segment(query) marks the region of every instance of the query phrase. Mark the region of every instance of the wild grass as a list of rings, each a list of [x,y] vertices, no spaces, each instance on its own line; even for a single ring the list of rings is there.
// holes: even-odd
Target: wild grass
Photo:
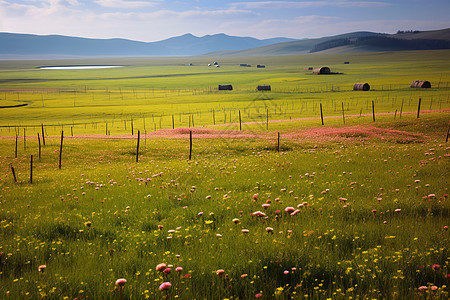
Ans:
[[[159,103],[139,106],[139,95],[131,107],[120,106],[119,89],[125,81],[118,80],[112,100],[106,99],[105,90],[87,88],[87,92],[67,93],[64,88],[49,92],[54,99],[41,108],[27,107],[19,112],[1,110],[3,124],[15,123],[0,130],[0,157],[0,298],[5,299],[120,299],[178,299],[307,299],[406,299],[448,299],[449,276],[449,146],[445,141],[448,125],[444,87],[428,91],[380,90],[376,107],[383,112],[393,112],[398,109],[400,95],[412,94],[410,111],[417,107],[419,93],[425,106],[440,98],[441,109],[425,114],[377,115],[374,123],[369,109],[359,116],[359,107],[373,98],[358,93],[325,91],[275,94],[270,106],[272,118],[287,121],[270,123],[268,130],[263,118],[266,100],[248,101],[255,92],[237,91],[223,95],[215,91],[197,95],[180,95],[174,90]],[[189,142],[188,138],[147,138],[141,141],[139,161],[135,163],[136,137],[130,135],[131,116],[136,129],[143,129],[142,110],[155,108],[156,121],[165,114],[163,128],[171,128],[172,116],[182,112],[189,106],[195,122],[207,129],[238,130],[237,113],[240,109],[244,119],[263,123],[244,124],[242,133],[256,134],[254,138],[208,138],[194,130],[192,159],[188,160]],[[60,130],[70,136],[70,127],[77,134],[104,134],[106,120],[113,134],[127,133],[130,139],[65,138],[62,152],[62,168],[58,169]],[[327,95],[342,95],[351,99],[345,114],[357,111],[356,116],[343,119],[335,100]],[[57,84],[41,82],[20,86],[19,97],[41,96],[35,89]],[[46,142],[39,159],[37,153],[39,127],[26,127],[26,141],[22,134],[25,124],[38,125],[45,122]],[[356,55],[354,60],[367,68],[377,68],[390,54],[382,54],[380,59],[370,61],[368,56]],[[221,118],[214,127],[210,110],[219,106],[233,118],[224,125]],[[105,107],[88,106],[89,96],[99,97],[103,93]],[[280,78],[289,78],[292,68],[279,60]],[[85,104],[85,108],[69,106],[74,94]],[[29,183],[30,155],[34,155],[33,184]],[[318,103],[323,103],[326,124],[321,126]],[[114,284],[119,277],[128,280],[122,290]],[[344,60],[342,56],[323,56],[321,61]],[[16,90],[0,92],[13,102]],[[130,99],[138,92],[124,89],[121,93]],[[82,77],[88,73],[74,73],[53,76]],[[164,281],[172,285],[166,292],[158,289]],[[151,92],[130,79],[136,90]],[[294,98],[304,94],[309,100],[297,103]],[[166,273],[156,270],[157,264],[166,264]],[[180,69],[171,65],[165,70],[170,74]],[[12,76],[1,73],[2,78],[20,77],[21,71]],[[15,158],[15,133],[20,135]],[[15,170],[18,183],[12,180],[11,165]],[[277,132],[281,135],[280,152],[277,146]],[[407,53],[409,61],[420,54]],[[407,58],[393,55],[401,64]],[[129,113],[126,118],[118,114],[123,110]],[[182,114],[183,128],[189,123]],[[289,121],[289,113],[293,118],[312,117]],[[163,72],[167,66],[154,66]],[[164,89],[156,88],[155,93],[164,93]],[[3,87],[18,88],[3,82]],[[146,122],[150,122],[151,115],[145,114]]]
[[[2,297],[12,299],[20,296],[56,298],[69,297],[118,298],[114,283],[117,278],[126,278],[128,282],[123,291],[125,298],[157,298],[166,295],[157,288],[164,281],[172,282],[169,298],[251,298],[260,293],[266,298],[326,298],[391,298],[418,297],[422,294],[442,298],[447,297],[448,251],[449,236],[446,228],[449,215],[448,194],[448,149],[440,136],[431,135],[425,143],[399,144],[395,141],[371,139],[363,141],[348,136],[346,141],[314,143],[286,140],[282,153],[270,149],[274,142],[258,140],[195,140],[194,160],[187,161],[187,140],[149,140],[138,163],[134,163],[134,140],[66,140],[62,170],[57,170],[58,139],[49,139],[40,161],[35,161],[34,184],[27,183],[29,155],[23,153],[16,160],[11,156],[14,140],[2,140],[1,214]],[[427,124],[446,125],[445,118],[431,117],[420,122],[404,121],[411,126],[426,128]],[[169,275],[154,270],[158,263],[174,265]],[[12,161],[21,183],[13,183],[8,165]],[[299,212],[293,216],[285,212],[286,207],[298,208]],[[28,152],[37,147],[37,142],[30,142]],[[428,286],[428,292],[418,291],[419,286]],[[47,265],[45,272],[38,272],[38,266]],[[226,272],[222,275],[215,275],[220,268]],[[174,269],[179,266],[183,268],[179,275]],[[266,216],[258,217],[256,211],[262,211]],[[439,287],[431,292],[431,286]]]
[[[195,127],[208,125],[238,123],[240,111],[242,122],[303,118],[308,117],[320,118],[320,104],[325,116],[372,114],[372,101],[376,113],[400,114],[407,111],[417,111],[420,98],[422,110],[444,110],[449,108],[448,51],[434,51],[402,53],[360,54],[350,57],[343,55],[317,55],[286,57],[224,58],[219,69],[206,66],[214,58],[133,59],[104,60],[97,63],[124,64],[125,68],[94,70],[41,70],[36,67],[44,65],[95,63],[88,60],[60,61],[1,62],[0,81],[0,103],[4,106],[29,104],[23,107],[0,109],[0,128],[12,136],[19,134],[18,129],[28,126],[33,130],[42,124],[60,131],[71,127],[75,134],[130,134],[132,128],[149,132],[166,128]],[[319,66],[327,64],[332,70],[344,74],[329,76],[315,76],[304,67]],[[432,89],[410,89],[411,82],[419,79],[429,80],[432,84]],[[368,82],[372,89],[367,92],[356,92],[351,89],[356,82]],[[238,67],[243,60],[253,64],[262,63],[266,65],[265,69]],[[272,92],[256,92],[256,85],[271,84]],[[218,84],[233,84],[233,91],[217,91]],[[350,61],[350,65],[344,65],[343,61]]]

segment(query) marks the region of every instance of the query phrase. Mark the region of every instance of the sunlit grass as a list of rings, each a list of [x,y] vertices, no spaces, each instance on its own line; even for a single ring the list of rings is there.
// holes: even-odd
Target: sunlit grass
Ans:
[[[27,107],[0,109],[1,126],[0,154],[0,298],[5,299],[146,299],[253,299],[328,299],[447,299],[449,279],[449,146],[446,140],[448,125],[448,88],[443,86],[426,91],[412,90],[406,86],[410,80],[425,77],[434,83],[445,80],[446,72],[433,74],[431,65],[442,64],[448,52],[440,52],[440,58],[411,66],[411,61],[422,54],[413,52],[401,55],[382,54],[376,59],[367,55],[355,55],[351,65],[335,65],[339,72],[359,74],[317,78],[306,73],[298,67],[349,60],[344,56],[317,56],[278,58],[273,61],[275,70],[261,58],[248,58],[249,63],[266,63],[268,72],[237,68],[231,59],[224,60],[216,78],[200,75],[194,80],[184,78],[103,80],[108,78],[150,75],[211,72],[204,66],[167,66],[172,60],[127,60],[140,67],[112,71],[45,73],[45,81],[13,83],[2,81],[0,93],[1,103],[31,102]],[[23,71],[34,63],[20,62],[19,67],[0,72],[1,79],[36,78],[39,70]],[[346,91],[355,80],[373,78],[374,91],[366,93]],[[238,81],[236,90],[223,94],[208,87],[215,81],[232,79]],[[252,90],[255,83],[266,81],[276,88],[273,93],[259,94]],[[41,122],[44,126],[46,142],[39,158],[37,133],[41,133]],[[190,126],[193,133],[193,158],[189,161],[189,130],[167,130]],[[395,75],[403,86],[386,87]],[[137,129],[141,134],[139,156],[136,163]],[[31,154],[33,158],[33,183],[29,183]],[[127,281],[122,289],[114,283],[121,277]],[[171,282],[169,290],[159,290],[163,282]],[[192,58],[193,65],[207,62],[202,58]],[[64,130],[63,150],[60,154],[60,133]],[[87,136],[71,138],[78,135],[106,135],[100,139]],[[419,97],[422,105],[420,117],[416,115]],[[375,104],[376,120],[372,119],[372,100]],[[323,109],[324,126],[320,117],[320,103]],[[159,272],[156,266],[163,263],[167,265]],[[156,88],[144,86],[148,79]],[[243,124],[239,132],[239,110]],[[117,139],[113,135],[126,135],[126,139]],[[67,81],[49,81],[61,77]]]

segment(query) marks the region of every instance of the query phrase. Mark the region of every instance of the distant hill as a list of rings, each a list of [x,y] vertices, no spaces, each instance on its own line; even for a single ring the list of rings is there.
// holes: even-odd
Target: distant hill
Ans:
[[[318,44],[338,39],[348,39],[365,37],[378,36],[383,36],[384,34],[369,32],[354,32],[345,34],[315,39],[311,39],[301,40],[286,42],[265,46],[249,49],[233,51],[219,51],[211,53],[205,55],[222,56],[270,56],[285,55],[304,54],[308,53]]]
[[[227,57],[238,56],[266,56],[289,55],[315,53],[346,53],[365,52],[394,51],[417,50],[450,49],[450,29],[444,29],[442,30],[428,31],[410,32],[391,34],[385,34],[369,32],[357,32],[315,39],[301,40],[275,44],[256,48],[234,51],[224,51],[208,53],[208,55],[222,56]]]
[[[179,56],[198,55],[213,51],[239,50],[263,46],[281,42],[294,41],[294,39],[282,38],[277,38],[260,40],[255,38],[230,36],[223,34],[209,35],[201,37],[197,37],[191,34],[187,34],[156,42],[142,42],[123,39],[94,39],[56,35],[46,35],[46,36],[26,34],[4,33],[0,33],[0,55],[5,56],[72,56],[81,57],[104,56]]]
[[[126,56],[185,56],[204,55],[221,57],[254,56],[271,56],[316,53],[347,53],[364,52],[416,50],[450,49],[450,28],[433,31],[400,31],[395,34],[385,34],[362,31],[314,39],[295,40],[286,38],[260,39],[248,37],[239,37],[222,34],[209,35],[198,37],[191,34],[187,34],[156,42],[142,42],[123,39],[93,39],[55,35],[42,36],[26,34],[0,33],[0,59],[41,58],[60,58]]]

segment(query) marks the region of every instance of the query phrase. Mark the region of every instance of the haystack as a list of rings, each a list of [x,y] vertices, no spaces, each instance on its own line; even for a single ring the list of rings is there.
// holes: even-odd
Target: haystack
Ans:
[[[411,83],[411,88],[431,88],[431,83],[428,81],[423,81],[417,80]]]
[[[271,91],[271,86],[269,85],[258,85],[257,88],[258,91]]]
[[[320,67],[322,68],[317,68],[313,70],[313,73],[316,74],[331,74],[331,71],[329,67]]]
[[[233,90],[232,85],[228,85],[230,84],[226,85],[219,85],[218,88],[220,90]]]
[[[369,91],[370,89],[370,85],[367,83],[355,83],[353,89],[353,90],[358,91]]]

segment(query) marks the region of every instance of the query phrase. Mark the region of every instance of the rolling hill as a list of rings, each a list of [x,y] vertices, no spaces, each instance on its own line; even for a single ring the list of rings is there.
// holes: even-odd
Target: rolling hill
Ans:
[[[392,51],[421,50],[450,49],[450,28],[441,30],[429,31],[422,31],[391,34],[385,34],[369,32],[357,32],[315,39],[302,40],[280,43],[256,48],[233,51],[223,51],[206,54],[211,55],[227,57],[252,56],[266,56],[289,55],[315,53],[344,53],[367,52]]]
[[[450,49],[450,28],[441,30],[399,32],[395,34],[385,34],[362,31],[314,39],[295,40],[286,38],[277,38],[260,40],[255,38],[230,36],[225,34],[208,35],[201,37],[188,34],[156,42],[142,42],[123,39],[93,39],[55,35],[42,36],[38,35],[6,33],[0,33],[0,59],[49,58],[115,57],[158,56],[194,56],[203,55],[220,57],[271,56],[316,53],[345,53],[391,51],[419,50]]]
[[[289,41],[293,41],[293,39],[283,38],[277,38],[260,40],[255,38],[229,36],[224,34],[208,35],[201,37],[197,37],[191,34],[187,34],[156,42],[142,42],[123,39],[93,39],[55,35],[49,35],[45,36],[28,34],[0,33],[0,53],[3,57],[38,56],[60,57],[63,56],[71,57],[140,56],[180,56],[199,55],[208,52],[223,50],[239,50],[269,45],[271,44]]]

